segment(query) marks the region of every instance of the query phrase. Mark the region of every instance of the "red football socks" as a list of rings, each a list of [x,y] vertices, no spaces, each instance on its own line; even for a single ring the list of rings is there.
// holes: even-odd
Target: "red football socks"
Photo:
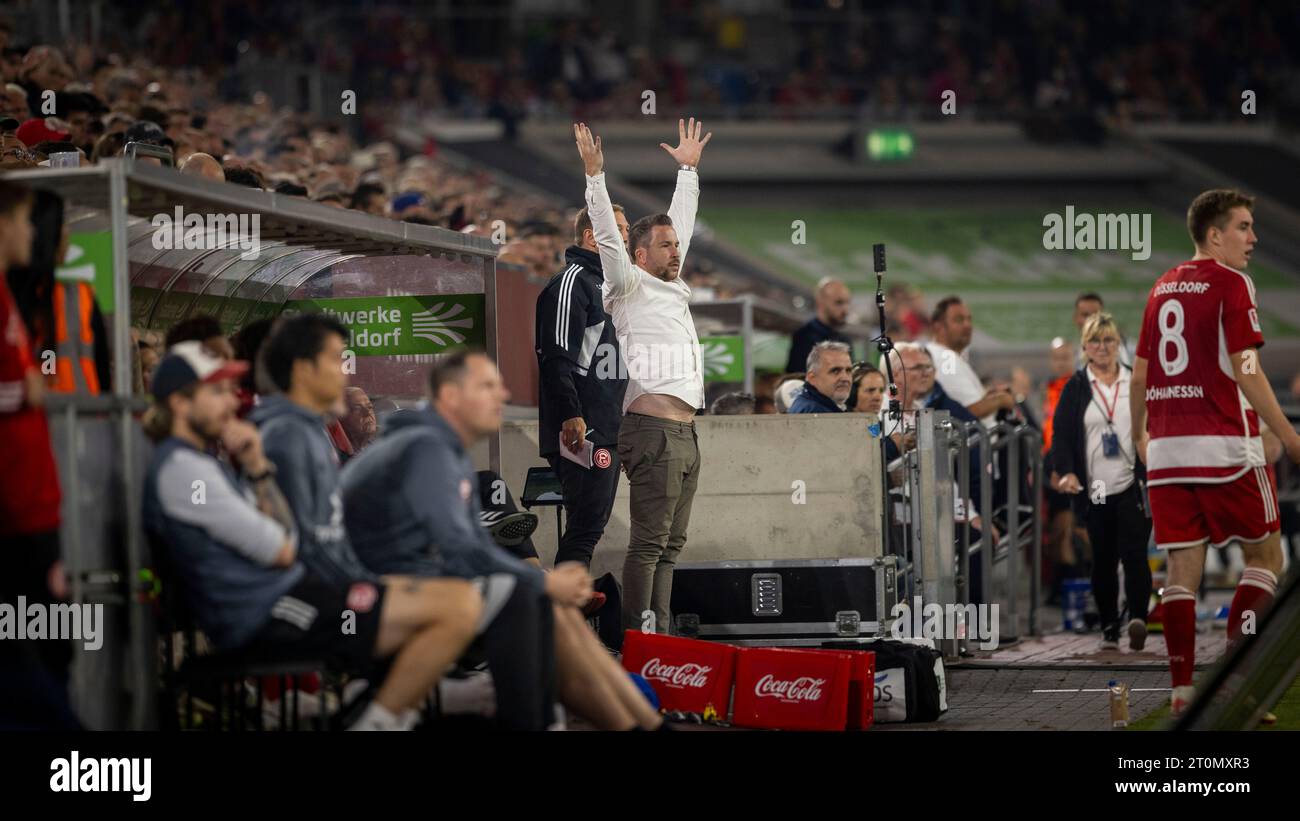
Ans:
[[[1172,686],[1177,687],[1191,685],[1195,659],[1195,595],[1184,587],[1165,587],[1162,595],[1164,635],[1169,658]]]
[[[1227,628],[1228,643],[1230,647],[1242,638],[1243,628],[1249,619],[1249,627],[1251,631],[1258,629],[1260,617],[1271,604],[1276,593],[1277,585],[1277,576],[1267,569],[1248,567],[1243,572],[1230,607]]]

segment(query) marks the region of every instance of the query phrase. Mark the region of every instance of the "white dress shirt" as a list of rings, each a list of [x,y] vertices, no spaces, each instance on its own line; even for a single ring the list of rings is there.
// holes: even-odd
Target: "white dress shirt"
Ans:
[[[1132,440],[1132,425],[1129,405],[1131,374],[1128,368],[1121,366],[1117,382],[1110,386],[1104,385],[1089,368],[1087,374],[1092,394],[1084,416],[1089,484],[1101,481],[1104,495],[1112,496],[1127,490],[1135,480],[1134,468],[1135,452]],[[1112,458],[1104,456],[1102,436],[1112,430],[1118,435],[1121,456]],[[1113,413],[1113,420],[1108,421],[1108,413]],[[1085,492],[1092,493],[1091,488],[1084,488]]]
[[[674,396],[697,410],[705,405],[702,359],[698,337],[689,308],[691,290],[680,275],[669,283],[654,276],[630,260],[617,226],[603,175],[587,176],[586,200],[603,270],[602,296],[605,309],[612,318],[629,379],[623,402],[623,412],[640,396],[647,393]],[[679,244],[682,271],[694,227],[699,191],[697,172],[680,169],[669,212]]]
[[[968,360],[969,347],[960,354],[940,343],[931,340],[926,346],[932,358],[937,381],[948,396],[958,403],[968,408],[983,398],[986,393],[984,386]],[[990,413],[980,418],[980,422],[986,427],[992,428],[996,423],[996,413]]]

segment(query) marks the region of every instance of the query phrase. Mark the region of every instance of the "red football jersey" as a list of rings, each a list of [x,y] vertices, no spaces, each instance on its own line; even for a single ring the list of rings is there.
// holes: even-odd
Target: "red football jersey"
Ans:
[[[1215,483],[1231,481],[1254,467],[1265,465],[1257,417],[1237,385],[1231,353],[1260,347],[1264,342],[1257,313],[1254,284],[1248,275],[1213,260],[1188,261],[1166,272],[1155,283],[1147,302],[1136,354],[1147,360],[1146,403],[1148,418],[1148,480],[1151,485],[1186,482]]]

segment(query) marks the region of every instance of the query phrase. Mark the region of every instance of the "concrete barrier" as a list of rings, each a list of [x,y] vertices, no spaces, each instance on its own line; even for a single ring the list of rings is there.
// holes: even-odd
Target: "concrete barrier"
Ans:
[[[682,561],[802,559],[881,556],[878,444],[866,431],[872,417],[862,414],[826,415],[770,415],[697,417],[702,467]],[[509,421],[501,432],[501,472],[515,497],[520,497],[528,467],[546,465],[538,454],[538,425],[536,421]],[[596,577],[610,570],[620,577],[629,535],[628,482],[621,476],[613,514],[594,556],[591,570]],[[558,546],[554,508],[534,508],[542,520],[533,539],[545,565],[550,566]],[[474,451],[476,466],[488,467],[486,443]]]

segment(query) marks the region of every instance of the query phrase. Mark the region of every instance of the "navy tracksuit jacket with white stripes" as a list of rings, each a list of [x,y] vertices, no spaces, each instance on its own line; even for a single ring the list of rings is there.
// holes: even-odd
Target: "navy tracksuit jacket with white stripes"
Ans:
[[[602,265],[597,253],[572,245],[565,252],[565,268],[553,277],[538,296],[535,327],[535,346],[539,367],[540,456],[545,457],[558,455],[561,425],[567,419],[580,416],[587,422],[588,440],[597,446],[616,448],[627,376],[614,326],[602,303]]]

